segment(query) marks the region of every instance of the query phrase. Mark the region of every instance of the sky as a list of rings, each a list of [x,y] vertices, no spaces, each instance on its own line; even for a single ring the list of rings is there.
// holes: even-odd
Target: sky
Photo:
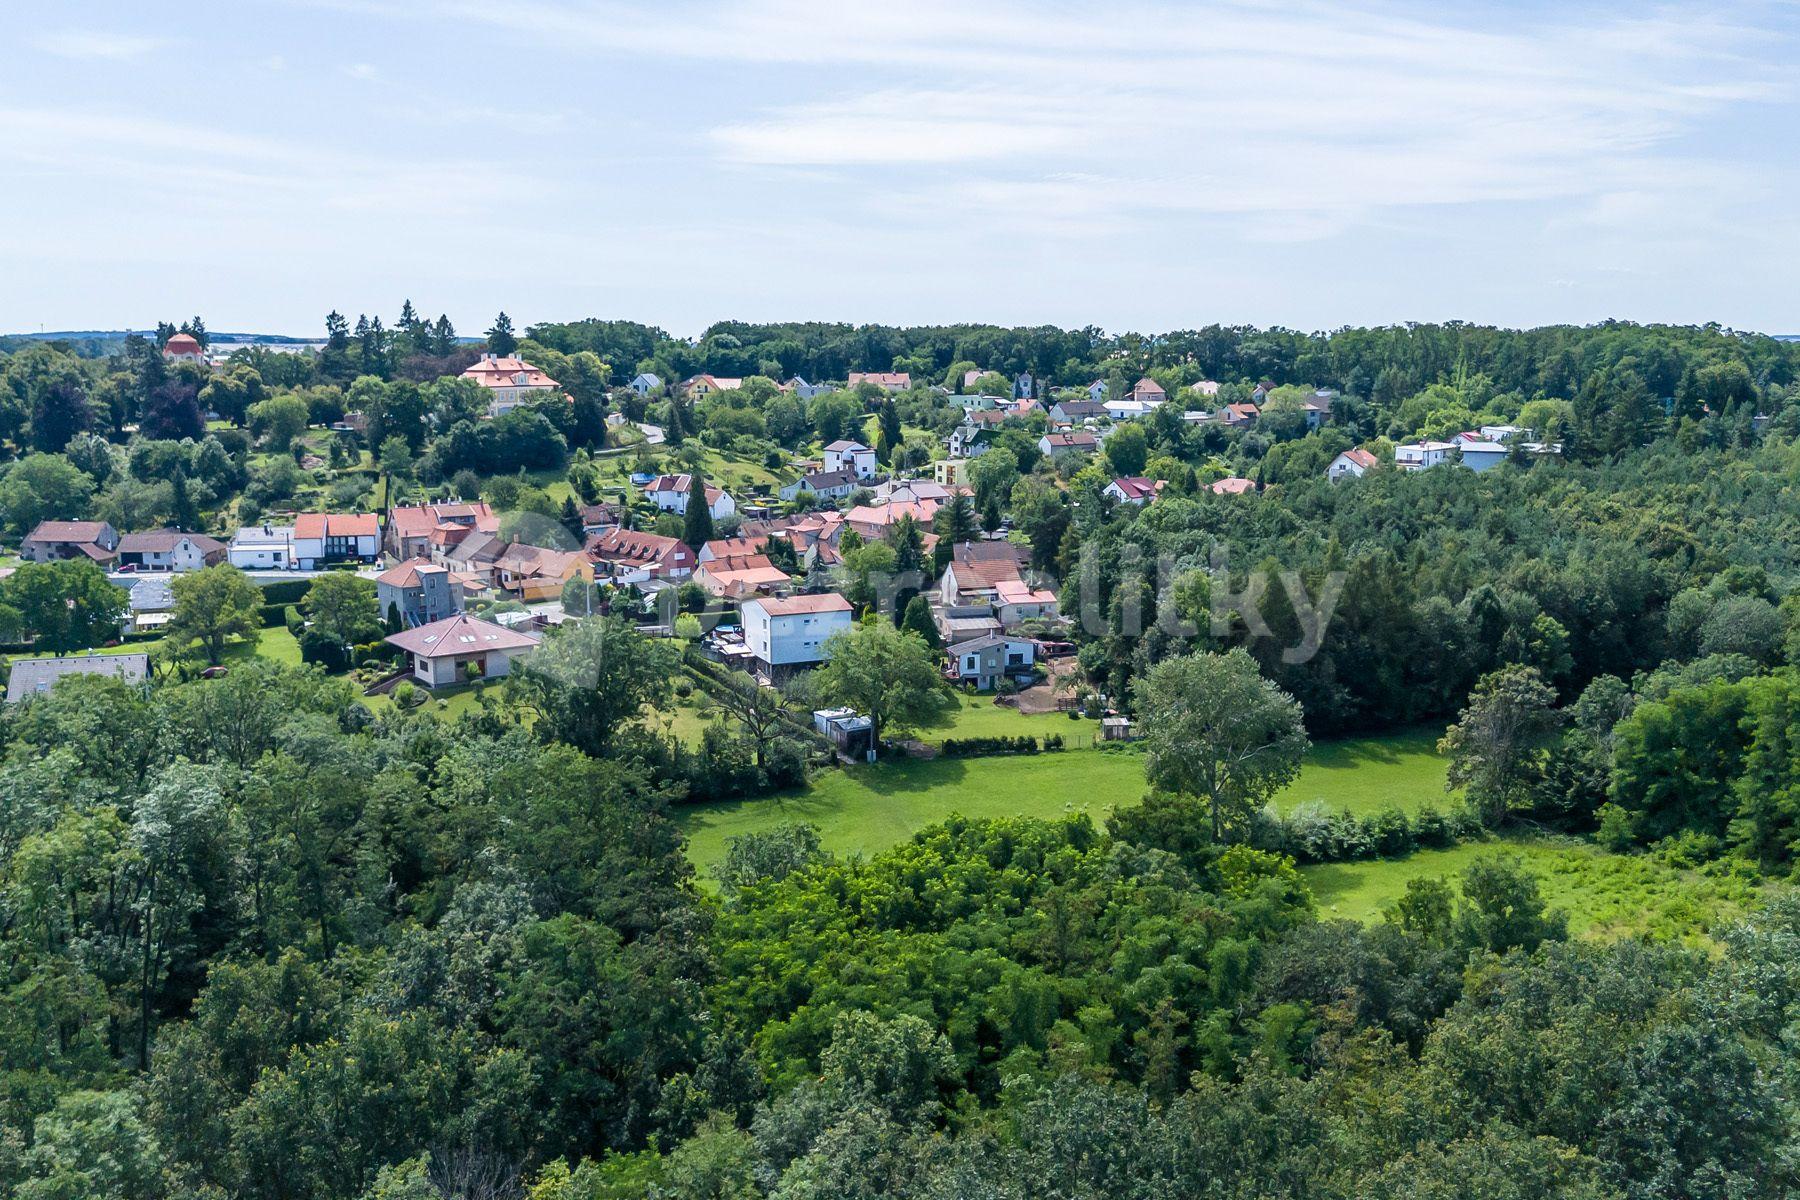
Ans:
[[[1800,0],[1676,5],[1086,2],[985,0],[193,0],[178,7],[79,0],[32,6],[8,0],[11,51],[0,79],[0,331],[139,328],[200,313],[211,329],[316,335],[328,310],[394,317],[403,299],[477,334],[504,308],[518,324],[589,317],[638,319],[690,337],[720,319],[1093,325],[1118,333],[1243,322],[1303,329],[1450,319],[1523,326],[1617,318],[1800,333]]]

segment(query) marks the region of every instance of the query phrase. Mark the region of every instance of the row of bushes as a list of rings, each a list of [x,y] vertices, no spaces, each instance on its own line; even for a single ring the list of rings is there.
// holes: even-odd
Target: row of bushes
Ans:
[[[304,579],[282,580],[262,585],[265,605],[273,605],[296,604],[303,600],[310,589],[312,581],[309,577]]]
[[[1289,855],[1300,864],[1337,862],[1404,856],[1422,848],[1445,848],[1484,831],[1477,812],[1467,806],[1447,812],[1428,807],[1412,815],[1398,808],[1387,808],[1365,816],[1345,811],[1331,812],[1315,802],[1281,813],[1267,808],[1257,815],[1250,840],[1257,848]]]
[[[945,757],[974,757],[1029,754],[1062,751],[1066,745],[1061,734],[1051,734],[1039,739],[1031,735],[980,737],[944,740],[940,750]]]

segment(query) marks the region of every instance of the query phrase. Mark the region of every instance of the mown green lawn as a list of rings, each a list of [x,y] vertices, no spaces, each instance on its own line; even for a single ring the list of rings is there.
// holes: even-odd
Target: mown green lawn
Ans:
[[[1363,816],[1391,806],[1414,811],[1428,803],[1447,808],[1451,800],[1445,790],[1448,761],[1435,751],[1440,729],[1415,729],[1376,738],[1356,738],[1317,743],[1311,749],[1297,781],[1277,796],[1276,803],[1285,810],[1315,801],[1334,811],[1348,810]]]
[[[920,740],[932,745],[939,745],[948,738],[1003,737],[1030,735],[1040,738],[1059,733],[1072,745],[1080,734],[1088,742],[1098,735],[1098,721],[1084,718],[1071,719],[1065,714],[1026,714],[1013,707],[995,704],[993,694],[971,694],[958,692],[956,709],[937,723],[920,731]]]
[[[1417,878],[1444,877],[1452,882],[1473,860],[1488,855],[1516,855],[1538,879],[1549,904],[1569,914],[1571,933],[1598,939],[1642,935],[1681,940],[1702,939],[1758,904],[1759,890],[1739,877],[1670,867],[1644,856],[1612,855],[1589,843],[1566,839],[1511,838],[1418,852],[1403,859],[1309,866],[1302,869],[1318,903],[1320,917],[1373,922],[1403,894],[1408,883]]]
[[[1028,756],[922,760],[901,759],[820,773],[806,791],[783,796],[682,808],[676,816],[689,840],[689,857],[703,870],[723,855],[727,838],[797,822],[817,824],[825,847],[842,853],[879,851],[950,815],[1058,817],[1075,811],[1102,817],[1116,806],[1138,802],[1144,792],[1143,755],[1137,747],[1113,747]],[[1442,765],[1434,750],[1435,738],[1423,732],[1323,743],[1312,750],[1297,782],[1275,798],[1283,809],[1318,798],[1333,807],[1370,811],[1392,803],[1411,810],[1444,802]],[[955,724],[931,736],[967,736],[983,722],[1031,722],[1027,731],[1055,731],[1089,725],[1058,716],[1029,717],[1006,708],[987,712],[978,698]]]

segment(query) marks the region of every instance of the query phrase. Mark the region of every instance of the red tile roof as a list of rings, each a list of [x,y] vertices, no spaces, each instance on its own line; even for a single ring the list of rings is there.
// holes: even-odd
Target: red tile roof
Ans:
[[[1225,495],[1252,493],[1257,489],[1254,481],[1246,478],[1238,477],[1228,477],[1217,481],[1210,485],[1210,489],[1214,494]]]
[[[379,536],[379,518],[374,513],[354,514],[335,514],[309,513],[297,516],[294,525],[294,535],[296,539],[319,539],[327,537],[346,537]]]
[[[415,558],[399,564],[377,576],[377,583],[398,587],[410,587],[417,586],[421,575],[446,572],[446,568],[422,558]]]
[[[835,593],[825,593],[816,595],[801,595],[784,599],[762,598],[748,602],[760,605],[769,616],[777,616],[831,612],[852,612],[852,606],[844,597]]]
[[[536,367],[516,357],[484,357],[465,370],[461,375],[491,389],[518,387],[552,389],[557,387],[558,383]]]

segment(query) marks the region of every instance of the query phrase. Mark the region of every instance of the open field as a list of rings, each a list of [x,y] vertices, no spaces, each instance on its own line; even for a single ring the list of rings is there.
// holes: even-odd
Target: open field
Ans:
[[[840,853],[875,853],[950,815],[1058,817],[1076,811],[1101,817],[1118,805],[1135,803],[1144,793],[1143,758],[1139,748],[1122,746],[1033,756],[893,761],[821,773],[806,791],[752,800],[685,807],[676,814],[689,840],[689,857],[703,870],[723,855],[727,838],[799,821],[818,825],[824,846]],[[1276,798],[1283,808],[1314,800],[1364,813],[1391,804],[1410,809],[1444,802],[1442,761],[1435,756],[1433,735],[1416,732],[1328,743],[1314,747],[1296,783]],[[1092,726],[1060,716],[1028,716],[968,697],[956,723],[928,733],[928,740],[990,732],[1055,732]]]
[[[1647,857],[1612,855],[1590,844],[1570,839],[1511,838],[1418,852],[1403,859],[1309,866],[1301,869],[1317,898],[1320,917],[1374,921],[1403,894],[1408,883],[1415,878],[1454,877],[1479,857],[1498,854],[1518,856],[1535,875],[1550,905],[1568,912],[1572,934],[1596,938],[1643,935],[1676,939],[1702,938],[1745,913],[1759,901],[1758,889],[1740,878],[1669,867]]]

